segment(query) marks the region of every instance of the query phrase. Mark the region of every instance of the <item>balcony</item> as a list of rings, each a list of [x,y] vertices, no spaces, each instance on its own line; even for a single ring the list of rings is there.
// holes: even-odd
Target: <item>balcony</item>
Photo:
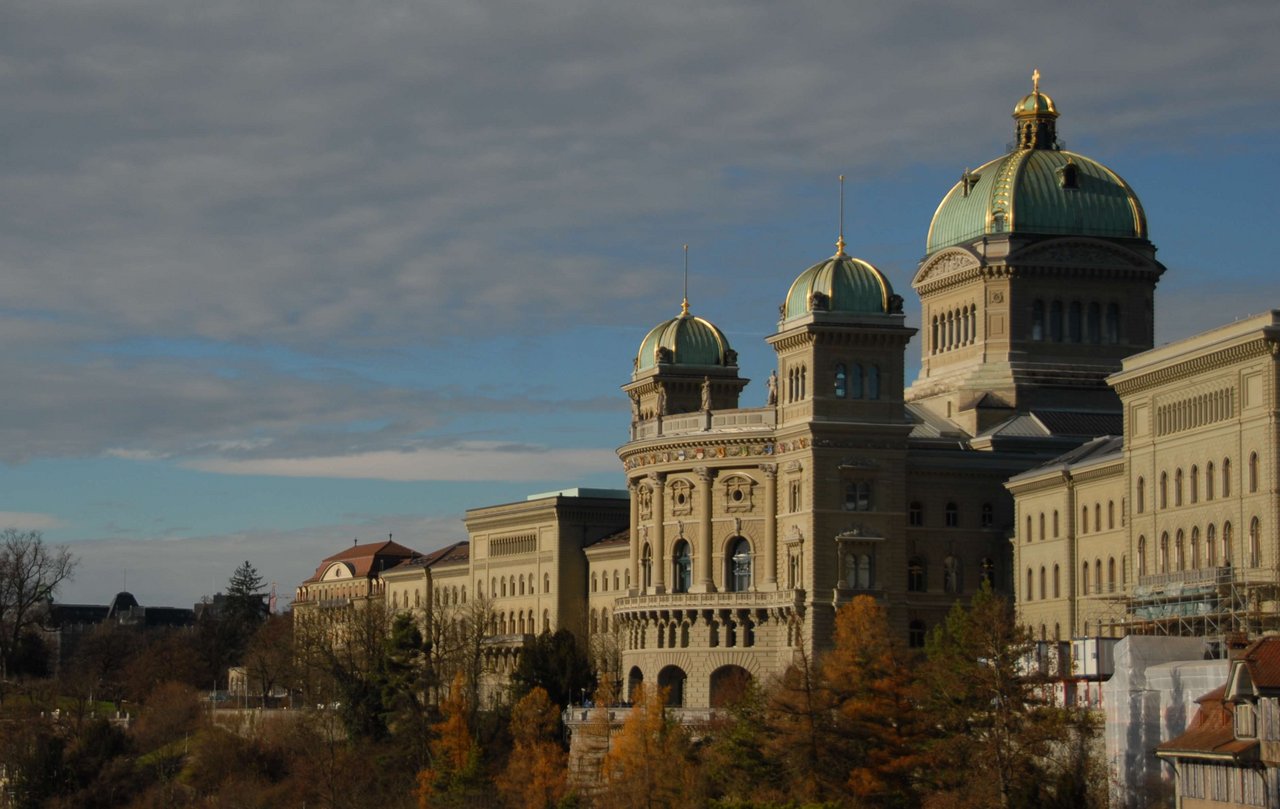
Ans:
[[[730,410],[710,413],[700,412],[666,416],[637,423],[632,430],[632,441],[664,437],[683,436],[712,432],[719,433],[734,433],[770,430],[776,425],[776,408],[763,408]]]
[[[672,593],[632,596],[618,599],[614,607],[615,616],[637,612],[679,610],[692,611],[707,609],[787,609],[798,611],[803,607],[804,590],[795,590],[694,593]]]

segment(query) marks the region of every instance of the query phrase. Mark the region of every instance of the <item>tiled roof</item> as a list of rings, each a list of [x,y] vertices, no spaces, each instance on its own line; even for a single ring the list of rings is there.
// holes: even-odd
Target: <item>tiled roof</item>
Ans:
[[[416,551],[389,540],[378,543],[361,545],[355,544],[338,553],[325,558],[312,576],[305,583],[319,581],[326,569],[336,562],[347,562],[353,567],[353,578],[367,577],[381,561],[380,570],[392,567],[401,560],[419,556]]]
[[[418,567],[431,568],[441,565],[445,565],[468,562],[470,546],[468,541],[459,541],[451,544],[430,553],[403,561],[396,567]]]
[[[1034,415],[1052,435],[1092,437],[1090,436],[1119,435],[1123,433],[1123,419],[1121,413],[1063,411],[1053,410],[1036,410]]]
[[[586,547],[595,548],[605,546],[628,545],[630,536],[629,529],[623,529],[623,530],[611,535],[604,537],[593,542],[588,543]]]
[[[1187,729],[1184,733],[1157,746],[1157,754],[1197,754],[1206,756],[1239,758],[1258,746],[1257,739],[1241,740],[1234,737],[1234,719],[1232,705],[1224,700],[1225,684],[1196,700],[1200,706]]]
[[[1280,689],[1280,637],[1272,636],[1259,639],[1246,648],[1240,658],[1241,662],[1248,670],[1249,676],[1254,686],[1260,689]]]

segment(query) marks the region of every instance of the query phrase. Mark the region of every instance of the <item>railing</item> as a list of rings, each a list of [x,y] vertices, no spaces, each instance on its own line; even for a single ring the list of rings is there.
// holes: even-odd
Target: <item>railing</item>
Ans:
[[[617,599],[614,604],[615,615],[620,612],[660,609],[738,608],[743,607],[786,607],[799,608],[803,601],[804,590],[794,590],[697,593],[670,593],[633,596]]]
[[[1139,577],[1138,586],[1163,586],[1174,585],[1193,586],[1212,585],[1229,582],[1233,580],[1234,567],[1214,567],[1208,568],[1143,575]]]
[[[665,416],[637,423],[632,429],[632,439],[637,440],[712,432],[736,432],[769,429],[776,425],[776,409],[772,407],[765,408],[739,409],[708,413],[702,412]]]

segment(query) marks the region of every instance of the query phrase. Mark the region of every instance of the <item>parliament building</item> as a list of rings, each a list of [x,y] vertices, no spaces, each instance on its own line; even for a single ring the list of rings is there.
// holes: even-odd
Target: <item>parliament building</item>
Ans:
[[[736,354],[722,330],[682,302],[673,316],[644,334],[624,385],[632,416],[619,452],[626,490],[566,490],[467,512],[468,540],[425,556],[404,550],[389,567],[354,561],[358,547],[330,557],[298,591],[298,609],[319,609],[336,587],[426,616],[484,606],[493,683],[500,683],[525,645],[545,629],[569,628],[591,646],[602,670],[629,688],[642,681],[669,687],[674,705],[714,708],[748,679],[767,681],[803,654],[819,654],[832,643],[834,611],[858,594],[879,598],[901,643],[916,648],[956,602],[971,597],[984,582],[1017,598],[1021,618],[1046,638],[1132,627],[1129,603],[1091,601],[1192,565],[1254,562],[1274,580],[1275,351],[1280,315],[1272,314],[1153,351],[1154,290],[1162,272],[1139,199],[1117,172],[1061,145],[1057,135],[1059,112],[1036,77],[1032,91],[1015,104],[1012,150],[965,172],[941,197],[912,286],[921,303],[921,371],[908,385],[904,351],[917,329],[906,324],[902,297],[870,259],[851,256],[841,233],[835,251],[782,285],[771,345],[777,364],[749,408]],[[1248,546],[1199,546],[1211,522]],[[1193,527],[1190,508],[1222,510]],[[367,583],[353,589],[349,578],[358,570]],[[1164,509],[1184,508],[1176,526]]]

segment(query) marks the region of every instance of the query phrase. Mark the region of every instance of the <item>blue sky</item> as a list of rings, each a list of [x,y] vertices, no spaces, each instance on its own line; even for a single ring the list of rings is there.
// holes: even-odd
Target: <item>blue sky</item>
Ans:
[[[862,8],[838,3],[656,2],[328,3],[44,0],[0,11],[0,372],[8,383],[0,412],[0,520],[72,546],[82,563],[62,599],[103,602],[126,583],[144,604],[188,604],[220,587],[244,558],[288,594],[329,552],[389,535],[423,552],[463,537],[462,511],[565,485],[621,485],[614,449],[624,438],[629,409],[620,391],[643,333],[679,310],[683,244],[689,244],[691,307],[723,328],[742,357],[746,404],[760,404],[777,304],[797,273],[834,251],[838,174],[847,174],[849,251],[885,270],[917,320],[910,282],[935,205],[961,172],[1001,153],[1013,135],[1009,113],[1037,66],[1062,113],[1058,131],[1070,148],[1109,164],[1140,193],[1166,274],[1157,295],[1157,340],[1171,340],[1280,303],[1272,253],[1280,135],[1280,8],[1273,2],[1084,5],[902,2]]]

